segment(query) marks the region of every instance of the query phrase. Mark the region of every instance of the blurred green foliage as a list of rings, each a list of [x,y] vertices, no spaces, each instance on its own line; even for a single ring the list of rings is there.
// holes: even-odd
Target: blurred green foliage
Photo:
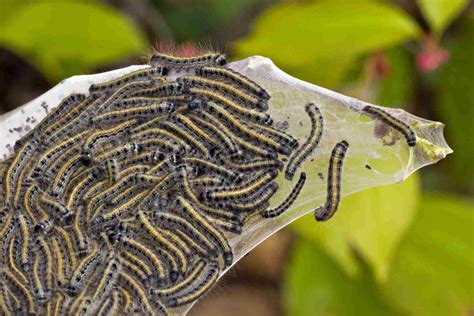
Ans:
[[[351,276],[356,275],[359,270],[354,253],[354,249],[367,263],[378,280],[386,280],[393,257],[402,237],[410,225],[418,207],[419,183],[417,175],[413,175],[401,184],[371,188],[345,197],[337,213],[332,220],[320,225],[315,223],[313,215],[309,214],[301,219],[293,223],[291,227],[305,238],[319,245]]]
[[[316,224],[310,215],[292,224],[291,229],[299,237],[294,248],[284,277],[283,302],[288,315],[469,315],[474,309],[474,203],[458,194],[474,193],[474,146],[470,143],[474,130],[474,93],[471,88],[474,78],[474,15],[463,13],[469,0],[416,0],[417,5],[431,31],[425,31],[411,14],[390,0],[317,0],[283,2],[269,6],[256,20],[249,35],[221,46],[230,48],[236,59],[258,54],[272,58],[279,67],[298,78],[386,106],[401,107],[447,124],[447,139],[456,152],[440,164],[412,176],[402,184],[369,189],[352,195],[344,199],[336,216],[326,224]],[[41,70],[52,83],[69,76],[87,72],[132,56],[141,56],[155,41],[154,37],[147,43],[144,31],[135,25],[130,16],[103,2],[79,1],[57,2],[0,0],[0,45],[20,55]],[[166,25],[177,42],[209,43],[209,37],[230,29],[229,39],[235,36],[231,24],[252,9],[266,4],[265,0],[225,1],[209,0],[198,3],[190,1],[154,1],[151,2],[162,25]],[[434,58],[444,46],[450,56],[446,63],[439,62],[431,72],[421,66],[420,58]],[[442,193],[439,189],[456,193]]]
[[[469,0],[417,0],[421,10],[428,21],[432,29],[437,32],[442,32],[449,24],[462,10],[469,2]]]
[[[387,107],[404,108],[411,111],[410,102],[413,97],[414,93],[416,77],[416,69],[410,53],[405,47],[397,46],[386,51],[385,54],[387,61],[390,66],[390,70],[388,74],[380,79],[377,83],[377,96],[375,101],[376,103]]]
[[[393,257],[387,280],[377,282],[373,273],[362,259],[357,261],[361,272],[355,276],[349,276],[340,269],[321,247],[305,240],[299,241],[294,249],[284,289],[288,315],[468,315],[474,306],[473,251],[474,235],[472,230],[474,223],[474,206],[471,201],[464,200],[459,197],[442,194],[427,194],[421,198],[415,219],[406,235],[402,240]],[[359,258],[357,249],[353,249],[356,260]]]
[[[283,291],[287,314],[294,316],[321,315],[396,315],[395,311],[383,297],[377,286],[373,281],[368,267],[363,265],[363,261],[359,261],[361,269],[357,276],[351,277],[344,273],[326,253],[319,247],[302,238],[295,245],[289,265],[289,270],[286,277]]]
[[[474,19],[468,19],[462,23],[460,32],[456,38],[446,41],[446,45],[451,55],[450,61],[433,74],[433,82],[436,101],[436,110],[447,126],[446,133],[448,142],[457,153],[448,158],[450,163],[444,171],[449,174],[449,185],[465,193],[474,193],[474,147],[471,142],[474,131],[474,94],[471,89],[474,82]]]
[[[259,19],[251,35],[237,43],[236,52],[239,57],[258,54],[269,57],[278,65],[290,73],[297,73],[299,78],[322,85],[333,87],[341,80],[345,73],[358,57],[364,54],[392,46],[408,38],[415,38],[421,34],[417,24],[412,21],[410,17],[394,6],[375,1],[320,1],[313,3],[285,3],[275,6],[263,14]]]
[[[173,31],[174,36],[177,41],[189,41],[198,42],[204,40],[203,45],[209,45],[209,41],[212,35],[219,33],[226,22],[233,19],[235,16],[239,16],[255,2],[252,0],[241,0],[237,1],[231,0],[204,0],[195,2],[191,1],[161,1],[155,0],[154,3],[166,17],[167,22]],[[209,49],[212,47],[204,47]]]
[[[459,196],[440,193],[424,194],[420,200],[418,213],[412,226],[403,240],[394,259],[388,280],[383,286],[389,299],[398,305],[401,310],[412,315],[468,315],[473,312],[474,300],[474,277],[473,273],[474,261],[474,204],[472,200],[463,199]]]
[[[40,69],[52,82],[76,74],[84,73],[95,67],[125,58],[143,52],[146,46],[143,37],[138,29],[119,12],[109,7],[91,2],[33,2],[12,6],[6,5],[7,17],[0,23],[0,45],[15,51]]]

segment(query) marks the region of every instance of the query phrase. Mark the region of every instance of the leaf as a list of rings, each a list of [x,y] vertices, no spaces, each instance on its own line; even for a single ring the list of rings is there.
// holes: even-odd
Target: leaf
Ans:
[[[289,265],[284,290],[288,315],[387,315],[400,313],[404,315],[467,315],[472,312],[474,305],[474,219],[474,204],[458,197],[444,194],[426,194],[420,201],[417,215],[407,234],[395,255],[387,281],[377,287],[371,278],[371,273],[358,257],[354,255],[354,260],[361,270],[357,276],[350,278],[338,268],[336,264],[313,243],[302,240],[297,243]],[[390,225],[384,224],[388,230]]]
[[[439,33],[443,32],[446,27],[456,18],[463,9],[469,2],[469,0],[417,0],[421,10],[423,14],[426,18],[431,26],[433,30]]]
[[[347,70],[347,64],[339,65],[340,60],[349,60],[354,61],[355,56],[392,46],[408,39],[417,37],[420,33],[418,27],[411,18],[392,5],[369,1],[357,2],[324,1],[310,4],[293,3],[277,5],[262,15],[257,22],[250,36],[236,44],[236,51],[239,56],[259,54],[269,57],[274,60],[276,64],[284,68],[311,71],[317,74],[319,79],[332,75],[333,67],[337,73]],[[309,67],[315,63],[319,65],[328,65],[322,69],[314,67]]]
[[[312,215],[306,216],[292,224],[291,228],[306,238],[320,245],[351,276],[357,275],[359,268],[353,255],[352,248],[355,248],[368,263],[373,270],[376,277],[380,282],[386,280],[395,251],[411,222],[416,210],[418,195],[419,180],[417,175],[413,175],[400,185],[392,185],[374,188],[353,194],[343,199],[336,215],[329,221],[320,224],[316,224]]]
[[[457,37],[449,41],[446,45],[450,52],[450,60],[435,73],[436,93],[436,111],[440,117],[442,117],[446,124],[446,136],[452,146],[457,153],[450,158],[450,164],[444,166],[450,168],[445,170],[446,175],[451,179],[451,185],[461,192],[474,193],[474,163],[474,147],[468,135],[474,135],[474,124],[472,124],[474,115],[474,95],[472,92],[472,84],[474,81],[474,59],[471,57],[474,56],[474,18],[469,18],[460,25],[460,32]]]
[[[474,203],[455,196],[437,193],[425,195],[421,201],[418,213],[412,227],[397,252],[386,287],[387,294],[390,298],[410,315],[470,315],[474,309]]]
[[[23,4],[21,1],[13,0],[0,0],[0,26],[2,26],[15,11]]]
[[[285,301],[286,314],[294,316],[303,315],[391,315],[397,314],[384,300],[370,276],[370,272],[366,266],[356,278],[350,278],[318,247],[307,241],[301,240],[296,243],[288,268],[283,289],[283,297]]]
[[[302,67],[298,66],[294,67],[288,67],[284,68],[290,73],[295,74],[300,78],[304,78],[304,80],[327,87],[337,87],[344,79],[346,74],[350,68],[355,62],[356,58],[353,56],[339,56],[337,57],[331,56],[329,57],[322,57],[315,59],[308,63],[306,67]]]
[[[124,17],[112,8],[97,4],[84,2],[80,3],[72,2],[58,3],[35,3],[22,6],[17,13],[11,16],[8,22],[0,32],[0,44],[22,55],[35,64],[53,81],[74,74],[82,73],[91,68],[118,60],[141,52],[144,47],[143,35]]]

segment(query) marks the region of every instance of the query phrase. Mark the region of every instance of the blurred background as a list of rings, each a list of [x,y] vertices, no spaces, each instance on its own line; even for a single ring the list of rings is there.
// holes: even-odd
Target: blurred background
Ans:
[[[100,72],[146,61],[152,47],[174,47],[179,54],[188,55],[209,47],[225,52],[231,61],[258,54],[272,58],[276,65],[295,77],[375,104],[403,108],[417,116],[446,123],[445,135],[454,153],[436,165],[425,168],[401,184],[371,189],[346,197],[335,217],[329,223],[317,224],[311,216],[301,219],[267,240],[240,262],[224,277],[209,295],[195,306],[189,315],[474,315],[474,147],[471,142],[474,136],[474,4],[466,0],[319,0],[309,1],[239,0],[159,0],[55,1],[0,0],[0,113],[7,112],[45,92],[61,80],[72,75]]]

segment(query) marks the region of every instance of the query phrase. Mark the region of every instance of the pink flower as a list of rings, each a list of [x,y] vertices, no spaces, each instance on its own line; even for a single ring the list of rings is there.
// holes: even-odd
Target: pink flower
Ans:
[[[449,58],[449,52],[445,49],[439,46],[438,41],[431,36],[427,35],[423,40],[421,44],[422,48],[420,52],[416,55],[416,64],[418,69],[423,72],[428,72],[432,71],[436,69],[441,65],[445,63]]]

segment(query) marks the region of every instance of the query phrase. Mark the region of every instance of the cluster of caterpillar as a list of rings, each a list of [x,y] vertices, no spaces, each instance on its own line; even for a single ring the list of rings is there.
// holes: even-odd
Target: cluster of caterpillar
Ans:
[[[138,313],[166,315],[170,309],[189,304],[201,297],[217,280],[221,272],[233,264],[233,253],[228,236],[241,234],[247,218],[259,216],[262,220],[278,216],[290,208],[305,184],[306,174],[302,171],[290,195],[276,207],[269,209],[269,201],[278,189],[275,179],[286,166],[285,177],[290,181],[302,163],[317,147],[323,133],[323,116],[312,102],[305,107],[312,125],[306,143],[300,146],[294,137],[274,127],[272,119],[267,112],[270,95],[254,81],[226,67],[225,55],[212,53],[194,57],[183,58],[162,54],[153,55],[148,68],[138,70],[111,81],[92,85],[88,95],[72,94],[15,145],[15,155],[0,165],[3,210],[0,216],[0,243],[2,256],[0,266],[0,309],[3,314],[56,315],[112,315]],[[339,202],[342,164],[349,143],[342,141],[336,145],[330,159],[327,204],[315,210],[317,220],[326,220],[333,215]]]

